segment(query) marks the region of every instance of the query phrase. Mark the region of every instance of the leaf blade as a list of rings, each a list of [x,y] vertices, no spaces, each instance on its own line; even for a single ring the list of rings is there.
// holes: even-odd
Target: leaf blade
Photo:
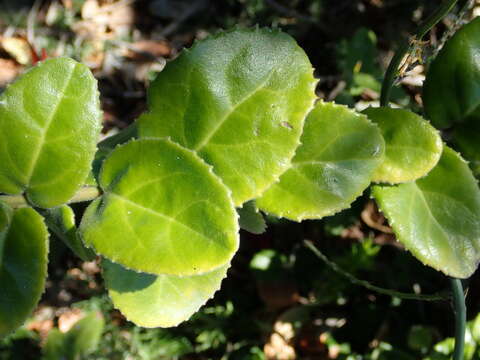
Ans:
[[[89,206],[82,219],[79,232],[85,244],[104,256],[129,268],[146,273],[180,275],[192,275],[210,271],[229,262],[238,247],[238,229],[237,216],[228,190],[208,166],[194,153],[168,140],[156,139],[142,139],[117,147],[105,161],[100,176],[100,185],[104,191],[104,195]],[[115,242],[109,240],[113,235]]]
[[[129,320],[142,327],[172,327],[189,318],[219,289],[222,281],[226,274],[229,264],[223,266],[207,274],[189,276],[157,275],[138,273],[124,268],[105,259],[103,263],[104,274],[109,294],[114,304]]]
[[[47,272],[48,232],[41,216],[31,208],[23,208],[17,210],[13,213],[6,232],[3,254],[3,259],[0,266],[0,281],[2,288],[0,295],[0,337],[4,336],[23,324],[37,304],[44,289]]]
[[[426,175],[438,162],[442,153],[443,145],[440,135],[430,124],[419,116],[407,110],[390,108],[369,108],[363,111],[374,123],[378,125],[385,140],[385,158],[383,162],[376,170],[373,179],[374,182],[384,182],[393,184],[413,181]]]
[[[472,116],[480,117],[480,62],[477,55],[480,50],[480,18],[476,18],[461,28],[447,42],[431,64],[426,76],[425,84],[423,90],[423,100],[427,116],[437,128],[444,129],[456,123],[460,123]]]
[[[0,158],[5,159],[0,166],[0,191],[11,194],[19,194],[25,192],[29,200],[36,206],[47,208],[56,206],[68,201],[82,184],[87,177],[96,147],[96,143],[100,130],[100,118],[99,101],[96,82],[87,67],[67,58],[54,58],[46,61],[28,71],[18,80],[7,88],[0,98]]]
[[[450,276],[461,278],[469,277],[476,269],[480,258],[480,192],[476,181],[466,163],[457,153],[445,146],[441,159],[435,168],[425,177],[414,182],[402,184],[395,186],[385,186],[377,185],[373,187],[372,193],[382,211],[389,221],[397,237],[414,256],[424,263]]]
[[[346,107],[330,103],[319,102],[308,116],[302,138],[302,144],[298,149],[292,163],[292,168],[288,170],[280,177],[280,181],[272,186],[257,200],[257,204],[260,209],[277,216],[284,217],[297,221],[305,219],[316,219],[333,214],[349,206],[352,201],[362,193],[369,184],[374,171],[383,159],[384,145],[383,139],[378,128],[368,120],[366,116],[354,112]]]
[[[149,100],[150,112],[142,116],[138,121],[140,137],[169,137],[181,145],[194,150],[208,163],[214,166],[214,170],[232,191],[235,204],[239,206],[246,201],[255,198],[286,170],[297,146],[302,130],[304,118],[313,105],[315,81],[312,74],[313,70],[305,54],[290,36],[279,32],[260,29],[247,29],[223,33],[199,42],[166,67],[158,76],[149,90]]]

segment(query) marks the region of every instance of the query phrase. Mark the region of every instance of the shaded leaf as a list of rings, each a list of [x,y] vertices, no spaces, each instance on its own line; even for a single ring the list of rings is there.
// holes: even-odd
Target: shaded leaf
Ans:
[[[30,201],[36,206],[47,208],[56,206],[68,201],[83,183],[89,173],[101,125],[101,115],[96,81],[87,67],[68,58],[56,58],[44,62],[28,71],[18,80],[6,89],[0,97],[0,168],[0,192],[11,194],[19,194],[25,192]]]
[[[147,327],[168,327],[175,326],[189,318],[220,288],[221,282],[226,275],[229,264],[223,266],[211,272],[200,275],[187,276],[157,275],[138,273],[124,268],[109,261],[104,261],[103,265],[106,284],[115,307],[119,309],[129,320],[140,326]]]
[[[265,232],[267,226],[264,218],[262,214],[258,210],[255,205],[255,201],[249,201],[241,207],[236,210],[239,216],[239,224],[241,228],[251,233],[256,234],[261,234]]]
[[[474,116],[480,119],[480,59],[479,55],[480,47],[480,18],[474,18],[469,24],[465,25],[449,39],[430,66],[423,89],[423,100],[427,117],[432,121],[433,125],[439,128],[446,128],[456,123],[462,122],[469,117]]]
[[[466,163],[457,153],[445,146],[441,159],[435,168],[425,177],[414,182],[402,184],[395,186],[374,186],[372,192],[381,210],[389,221],[397,237],[414,256],[424,263],[450,276],[460,278],[467,278],[476,270],[480,257],[480,191],[476,181]]]
[[[392,184],[413,181],[426,175],[438,162],[442,153],[443,145],[440,135],[430,124],[419,116],[407,110],[390,108],[369,108],[364,111],[368,118],[378,125],[385,141],[385,158],[381,165],[377,168],[373,177],[373,181],[378,182],[386,182]]]
[[[97,312],[93,312],[80,319],[67,333],[64,342],[68,360],[75,360],[83,357],[96,350],[98,346],[104,327],[104,320],[102,315]]]
[[[473,118],[469,119],[464,123],[456,126],[453,132],[452,140],[462,155],[470,162],[470,166],[476,176],[480,176],[480,142],[477,140],[480,133],[480,116],[477,118]]]
[[[77,229],[75,223],[75,215],[72,209],[67,204],[62,206],[47,210],[45,213],[45,221],[49,229],[59,238],[80,258],[84,261],[90,261],[95,258],[95,254],[92,250],[85,247],[77,233]]]
[[[228,190],[208,166],[194,153],[168,140],[154,139],[142,139],[117,147],[104,162],[99,181],[104,192],[103,196],[91,203],[84,215],[80,228],[80,232],[86,246],[93,246],[96,251],[104,256],[129,268],[144,272],[157,274],[190,275],[208,272],[228,263],[238,248],[238,229],[237,216]]]
[[[298,149],[292,163],[292,167],[280,177],[280,181],[269,188],[257,201],[257,205],[260,209],[277,216],[284,217],[297,221],[305,219],[316,219],[333,214],[348,207],[368,186],[375,170],[383,160],[384,142],[378,128],[373,124],[369,122],[366,116],[357,113],[344,106],[320,102],[308,116],[301,140],[302,144]]]
[[[312,107],[315,97],[314,89],[316,81],[313,77],[313,69],[305,53],[290,36],[277,30],[261,29],[239,29],[225,32],[196,43],[190,50],[186,50],[176,59],[167,65],[150,86],[148,94],[150,111],[139,119],[138,128],[140,137],[169,137],[183,146],[195,151],[208,163],[214,166],[214,171],[232,191],[235,205],[239,206],[243,203],[258,196],[287,169],[298,145],[305,117]]]
[[[12,213],[8,223],[2,221],[4,227],[0,229],[0,242],[3,233],[3,254],[0,264],[0,282],[1,286],[0,297],[0,337],[4,336],[23,324],[37,304],[44,289],[47,272],[48,232],[41,216],[31,208],[21,208]],[[0,206],[0,213],[4,213],[0,218],[5,218],[5,207]]]

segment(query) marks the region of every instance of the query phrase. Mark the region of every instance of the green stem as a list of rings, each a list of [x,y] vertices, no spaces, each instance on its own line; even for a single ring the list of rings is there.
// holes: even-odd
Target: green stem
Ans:
[[[75,203],[94,200],[101,195],[99,188],[92,186],[85,186],[80,189],[67,203]],[[0,195],[0,201],[8,205],[12,208],[16,209],[17,208],[27,207],[31,205],[23,195]]]
[[[451,285],[453,298],[453,302],[455,317],[455,346],[454,351],[453,360],[463,360],[464,356],[465,330],[466,332],[466,312],[465,297],[463,291],[461,280],[454,278],[450,278]]]
[[[317,248],[314,245],[311,241],[305,240],[304,241],[305,246],[311,250],[317,257],[323,261],[333,270],[346,278],[354,284],[361,286],[378,293],[395,297],[402,299],[411,300],[431,301],[448,300],[451,296],[447,294],[439,294],[425,295],[410,293],[406,293],[384,288],[379,287],[372,284],[367,281],[358,279],[353,275],[340,268],[337,264],[331,261]]]
[[[412,46],[412,41],[409,39],[402,42],[394,55],[387,69],[382,85],[380,101],[380,106],[388,106],[391,92],[397,73],[397,71],[404,57],[410,50]],[[422,23],[414,36],[413,36],[412,40],[419,41],[429,32],[431,28],[444,18],[451,10],[457,2],[459,0],[445,0],[442,4],[426,21]]]

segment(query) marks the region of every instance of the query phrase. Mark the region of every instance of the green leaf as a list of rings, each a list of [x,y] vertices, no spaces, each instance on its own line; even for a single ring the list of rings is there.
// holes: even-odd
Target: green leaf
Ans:
[[[466,163],[457,153],[445,146],[440,160],[436,167],[425,177],[414,182],[402,184],[395,186],[373,186],[373,195],[377,201],[381,210],[385,215],[393,229],[399,241],[416,257],[425,264],[445,273],[450,276],[460,278],[467,278],[476,270],[480,257],[480,191],[476,181]]]
[[[480,60],[479,56],[480,48],[480,16],[458,30],[455,34],[445,45],[431,64],[427,74],[423,90],[423,100],[427,116],[437,128],[447,128],[455,123],[462,122],[470,116],[480,117]]]
[[[104,327],[104,319],[100,313],[94,312],[85,316],[77,322],[67,333],[63,333],[55,328],[50,331],[48,335],[47,341],[43,349],[44,356],[43,360],[60,360],[58,359],[73,360],[83,359],[89,354],[97,349]]]
[[[138,127],[140,137],[169,137],[184,147],[194,150],[208,163],[214,166],[214,171],[232,191],[235,205],[239,206],[243,203],[258,196],[276,180],[288,167],[298,145],[305,117],[312,107],[315,97],[314,89],[316,84],[312,67],[305,53],[290,36],[277,30],[261,29],[239,29],[217,35],[196,43],[190,50],[186,50],[176,59],[167,65],[150,86],[148,94],[150,112],[139,118]]]
[[[265,232],[267,226],[264,218],[262,214],[258,210],[255,205],[255,201],[250,201],[246,203],[241,207],[236,210],[239,216],[239,222],[240,228],[254,234],[261,234]]]
[[[62,206],[47,210],[45,213],[45,221],[51,231],[59,238],[80,258],[84,261],[90,261],[95,258],[95,254],[92,250],[85,247],[77,233],[77,229],[75,223],[75,215],[72,209],[67,204]]]
[[[478,140],[478,134],[480,134],[480,116],[478,119],[472,118],[460,125],[456,126],[452,134],[452,140],[456,147],[467,160],[470,161],[470,166],[476,176],[480,176],[480,143]]]
[[[83,183],[89,173],[101,125],[101,115],[96,81],[87,67],[68,58],[56,58],[44,62],[28,71],[18,80],[6,89],[0,97],[0,179],[0,192],[11,194],[20,194],[25,192],[31,203],[39,207],[50,208],[67,202]]]
[[[292,162],[292,167],[280,177],[280,181],[268,189],[257,201],[257,205],[260,209],[277,216],[284,217],[297,221],[320,218],[333,214],[348,207],[369,185],[374,171],[383,160],[384,142],[378,128],[373,124],[369,122],[366,116],[357,113],[344,106],[320,102],[308,116],[300,146]]]
[[[161,275],[155,275],[133,272],[109,261],[103,261],[104,275],[109,294],[114,304],[129,320],[142,327],[168,327],[175,326],[189,318],[220,288],[221,282],[226,275],[229,264],[223,266],[211,272],[199,275],[185,276]]]
[[[0,337],[4,336],[23,324],[37,304],[44,289],[47,272],[48,232],[41,216],[31,208],[23,208],[13,212],[8,223],[3,222],[4,227],[0,229],[0,234],[4,233],[3,256],[0,267],[0,282],[1,286],[0,297]],[[4,212],[0,217],[5,219],[5,209],[1,206],[0,213]]]
[[[65,338],[65,334],[58,329],[54,328],[49,331],[47,339],[42,351],[44,355],[42,360],[51,360],[66,359],[65,354],[66,351],[64,342]]]
[[[76,360],[84,357],[97,349],[104,327],[104,320],[102,315],[97,312],[92,312],[81,319],[68,331],[65,337],[64,342],[68,360]]]
[[[381,131],[385,141],[385,158],[382,164],[377,169],[374,174],[373,181],[378,182],[384,182],[393,184],[413,181],[426,175],[438,162],[442,153],[443,145],[440,135],[430,124],[419,116],[407,110],[388,108],[369,108],[364,111],[368,118],[378,125]]]
[[[192,275],[211,271],[229,262],[238,247],[238,230],[237,215],[228,190],[208,165],[203,162],[195,153],[168,140],[156,139],[142,139],[117,147],[104,162],[99,181],[104,193],[101,198],[94,201],[85,212],[80,228],[80,232],[85,244],[94,247],[95,251],[124,266],[138,271],[155,274]]]

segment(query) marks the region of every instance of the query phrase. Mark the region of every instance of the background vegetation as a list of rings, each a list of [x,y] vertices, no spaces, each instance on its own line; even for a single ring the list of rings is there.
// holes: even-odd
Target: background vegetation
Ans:
[[[396,242],[388,225],[365,193],[349,210],[321,221],[307,221],[300,224],[267,217],[268,230],[260,236],[242,231],[240,248],[221,290],[189,321],[174,329],[144,329],[133,326],[111,305],[105,292],[96,262],[81,262],[60,241],[53,238],[47,290],[36,312],[23,328],[0,342],[0,359],[140,359],[350,359],[448,359],[453,347],[453,314],[449,303],[408,301],[376,293],[354,285],[312,253],[302,242],[309,239],[343,269],[378,286],[416,293],[433,293],[448,288],[445,277],[420,264]],[[320,80],[317,91],[320,97],[360,109],[378,102],[382,76],[398,40],[411,34],[418,25],[441,2],[429,0],[130,0],[79,0],[41,1],[18,0],[0,2],[0,87],[4,87],[26,68],[42,58],[67,55],[88,64],[99,81],[104,117],[104,136],[109,136],[128,126],[145,108],[145,87],[166,62],[195,40],[231,26],[276,26],[291,34],[307,52]],[[417,44],[417,51],[405,62],[393,101],[422,113],[421,90],[425,65],[449,35],[465,21],[480,13],[480,2],[469,1],[465,13],[458,9],[431,32],[427,42]],[[467,334],[467,359],[480,359],[480,317],[480,278],[477,272],[468,282],[468,302],[470,330]],[[74,209],[82,212],[81,204]]]

